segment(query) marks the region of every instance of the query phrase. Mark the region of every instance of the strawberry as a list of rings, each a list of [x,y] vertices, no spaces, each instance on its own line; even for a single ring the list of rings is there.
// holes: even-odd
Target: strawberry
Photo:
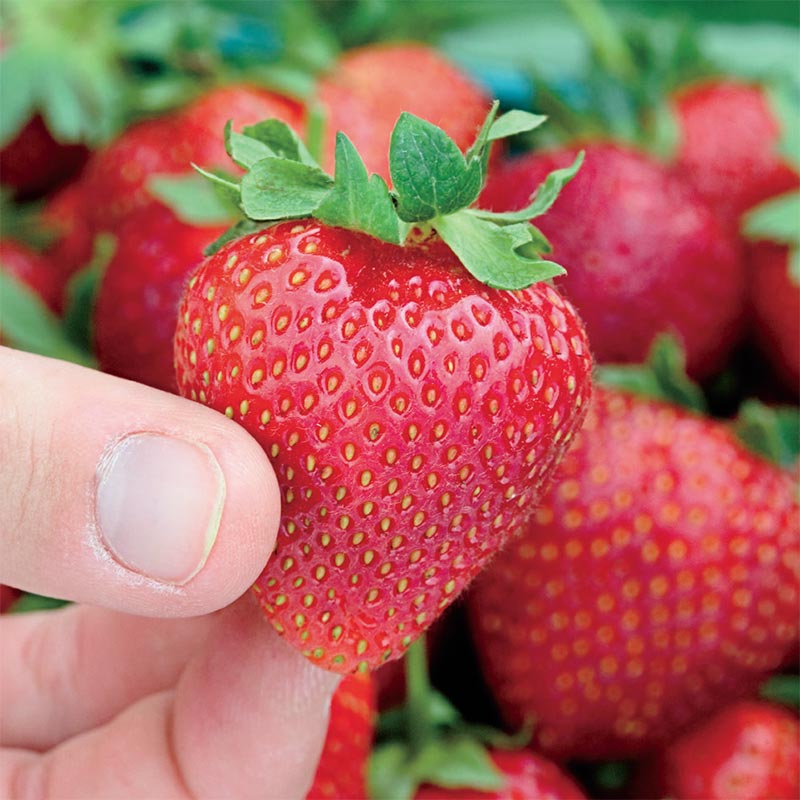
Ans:
[[[87,160],[90,151],[82,144],[64,144],[55,140],[41,116],[36,114],[24,126],[15,137],[0,149],[0,182],[5,187],[10,188],[18,199],[29,199],[38,197],[76,175]]]
[[[49,232],[53,234],[53,240],[45,251],[48,257],[67,278],[89,263],[92,257],[94,236],[87,213],[87,203],[83,191],[83,182],[79,179],[68,184],[47,198],[41,210],[41,225]]]
[[[62,294],[64,286],[64,279],[54,264],[46,257],[20,242],[10,238],[1,238],[0,243],[0,269],[23,283],[34,291],[49,309],[55,313],[60,313],[62,308]]]
[[[779,146],[783,133],[781,123],[763,87],[728,78],[711,80],[686,86],[673,97],[673,108],[676,115],[679,141],[675,165],[676,172],[693,185],[720,215],[735,222],[742,213],[766,199],[799,187],[800,177],[780,153]]]
[[[579,310],[587,327],[594,355],[598,362],[642,362],[656,333],[673,330],[681,339],[687,352],[690,373],[704,377],[722,368],[743,324],[745,273],[736,240],[719,224],[707,206],[690,189],[649,156],[618,144],[594,143],[587,146],[585,163],[576,179],[562,192],[556,205],[536,223],[551,242],[556,256],[569,273],[557,282]],[[522,208],[533,191],[547,173],[571,162],[576,152],[570,148],[529,154],[503,164],[491,175],[481,199],[488,207],[501,210]]]
[[[0,614],[7,612],[21,594],[20,590],[10,586],[2,584],[0,584]]]
[[[468,208],[477,197],[492,137],[539,122],[522,113],[494,121],[494,107],[467,159],[440,129],[411,115],[402,116],[392,136],[393,196],[379,176],[371,178],[345,135],[339,137],[335,180],[313,165],[289,129],[271,120],[253,130],[256,138],[229,133],[229,147],[236,162],[251,169],[238,183],[226,182],[229,193],[238,192],[249,219],[232,232],[255,231],[225,244],[199,267],[184,297],[174,347],[180,392],[223,412],[244,426],[269,453],[283,491],[284,507],[276,552],[255,585],[261,605],[278,632],[320,666],[342,672],[373,667],[400,654],[450,604],[502,542],[522,529],[580,417],[589,391],[589,357],[583,330],[572,308],[551,287],[531,282],[561,270],[536,256],[538,233],[526,223],[497,224],[496,217]],[[303,216],[259,230],[267,221]],[[493,284],[519,290],[491,289],[474,274]],[[295,158],[277,157],[277,146]]]
[[[324,800],[328,798],[339,800],[367,800],[366,767],[371,750],[375,718],[375,697],[370,675],[357,673],[344,678],[334,694],[331,705],[329,726],[323,749],[312,786],[307,795],[307,800]]]
[[[748,248],[748,260],[751,271],[751,301],[755,336],[761,351],[790,390],[796,393],[800,390],[800,284],[790,271],[789,262],[789,247],[769,242],[756,242]]]
[[[299,105],[275,93],[244,85],[216,88],[198,99],[183,110],[143,121],[131,127],[108,145],[95,153],[86,170],[84,181],[84,197],[89,198],[102,198],[102,202],[90,201],[85,206],[94,231],[112,230],[130,211],[154,201],[145,185],[152,174],[181,174],[190,171],[192,163],[201,163],[208,167],[220,167],[227,158],[219,133],[227,120],[232,118],[235,128],[274,115],[296,126],[302,125],[302,110]]]
[[[781,707],[759,701],[740,701],[729,706],[672,742],[658,758],[656,765],[649,765],[647,779],[652,787],[656,775],[660,777],[657,787],[646,796],[665,796],[679,800],[795,800],[800,794],[800,725],[795,715]]]
[[[485,791],[474,789],[448,789],[426,785],[420,788],[414,796],[415,800],[534,800],[581,800],[585,796],[570,777],[565,774],[557,765],[540,755],[524,750],[509,751],[497,750],[490,752],[491,760],[506,781],[501,789]]]
[[[557,472],[552,486],[526,532],[501,553],[475,586],[470,605],[475,640],[489,685],[508,723],[516,726],[529,717],[536,720],[535,740],[542,749],[559,758],[624,758],[653,750],[731,699],[755,690],[763,677],[796,651],[798,640],[798,507],[791,476],[744,449],[725,426],[670,405],[598,388],[585,424]]]
[[[441,127],[464,152],[473,141],[491,104],[485,93],[465,74],[430,47],[409,43],[373,44],[347,51],[320,81],[317,88],[316,101],[325,112],[326,139],[323,165],[333,166],[337,131],[344,131],[358,150],[369,170],[389,180],[389,143],[391,131],[402,111],[410,112]],[[403,74],[415,76],[412,81],[397,80]]]
[[[191,274],[202,259],[203,248],[219,236],[225,227],[191,225],[181,221],[161,203],[151,203],[130,213],[117,228],[115,252],[102,277],[94,311],[94,344],[100,367],[104,371],[168,391],[177,392],[172,349],[178,306],[185,286]]]

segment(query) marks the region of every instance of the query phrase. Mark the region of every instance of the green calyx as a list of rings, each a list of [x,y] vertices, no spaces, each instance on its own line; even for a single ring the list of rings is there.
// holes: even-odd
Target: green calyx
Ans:
[[[541,126],[544,117],[514,110],[498,117],[495,103],[470,149],[464,155],[442,129],[409,113],[401,114],[391,136],[390,165],[393,189],[378,175],[370,175],[356,148],[343,132],[337,134],[334,176],[325,173],[296,134],[283,122],[272,119],[244,128],[241,134],[226,125],[225,136],[227,151],[234,162],[246,172],[239,181],[198,170],[214,183],[218,194],[237,206],[246,219],[208,248],[211,253],[234,236],[283,220],[313,218],[324,224],[359,231],[394,245],[403,245],[413,229],[425,234],[435,231],[476,278],[495,288],[517,290],[564,273],[563,267],[541,257],[550,250],[547,239],[528,221],[548,210],[561,188],[575,175],[583,160],[581,153],[571,167],[553,172],[536,192],[528,208],[505,214],[473,208],[485,181],[491,142]]]
[[[800,285],[800,192],[795,191],[781,195],[766,201],[748,212],[743,219],[742,228],[744,235],[753,240],[765,240],[785,245],[789,250],[788,264],[790,277],[795,285]]]
[[[405,657],[407,695],[405,705],[381,714],[378,726],[377,739],[368,767],[369,796],[383,800],[411,800],[420,786],[430,784],[447,789],[467,789],[496,792],[505,786],[506,778],[491,760],[487,746],[497,749],[518,749],[527,745],[531,738],[531,729],[524,729],[519,735],[509,736],[490,727],[465,723],[453,705],[430,685],[424,637],[420,637],[408,650]]]

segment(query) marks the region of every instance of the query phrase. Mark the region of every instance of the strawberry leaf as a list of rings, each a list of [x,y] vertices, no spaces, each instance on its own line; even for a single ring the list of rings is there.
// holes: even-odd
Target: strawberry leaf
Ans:
[[[8,610],[9,613],[24,613],[29,612],[54,610],[69,604],[69,601],[30,593],[23,593],[11,606]]]
[[[278,119],[270,119],[243,128],[243,134],[263,144],[270,150],[272,155],[294,161],[300,162],[311,167],[319,168],[319,165],[311,155],[303,142],[290,126]]]
[[[749,399],[744,402],[740,408],[734,427],[737,436],[749,449],[761,456],[781,466],[789,467],[796,463],[800,455],[800,413],[795,406],[770,407],[754,399]]]
[[[766,240],[791,245],[800,244],[800,192],[790,192],[768,200],[746,214],[743,225],[743,232],[748,238]]]
[[[356,149],[346,135],[340,132],[337,136],[336,144],[335,179],[333,187],[314,211],[315,218],[329,225],[362,231],[384,241],[401,245],[408,232],[409,225],[400,223],[385,181],[378,175],[369,176],[366,167]]]
[[[11,276],[11,275],[0,267],[0,296],[3,300],[0,318],[0,332],[4,340],[15,348],[36,354],[68,361],[85,366],[94,366],[92,358],[73,344],[68,338],[61,322],[44,304],[41,299],[31,288]]]
[[[523,133],[530,132],[543,124],[548,118],[544,115],[537,115],[517,109],[513,109],[496,119],[491,125],[488,135],[489,142]]]
[[[408,767],[420,784],[429,783],[446,788],[470,788],[482,791],[497,791],[503,788],[506,782],[504,777],[491,760],[485,747],[472,739],[458,735],[429,742],[417,755]]]
[[[230,119],[226,124],[224,134],[226,151],[233,161],[243,169],[250,169],[256,163],[265,158],[275,156],[275,152],[257,138],[233,131]]]
[[[296,161],[273,156],[257,162],[243,177],[241,183],[242,206],[248,218],[258,221],[273,221],[311,216],[323,200],[333,184],[333,180],[319,168]]]
[[[434,219],[432,223],[439,235],[460,259],[466,269],[477,279],[494,288],[513,290],[525,288],[536,282],[564,274],[565,270],[557,264],[539,258],[538,251],[541,240],[537,230],[527,223],[504,226],[477,217],[464,210]]]
[[[368,776],[369,796],[383,800],[411,800],[417,788],[417,782],[408,767],[409,753],[408,747],[404,742],[392,741],[374,748],[368,764]]]
[[[771,677],[761,686],[759,694],[764,699],[797,709],[800,709],[800,676],[796,675],[775,675]]]
[[[189,224],[201,226],[231,223],[240,213],[239,207],[226,190],[228,187],[208,181],[198,174],[176,175],[155,175],[150,178],[147,185],[148,191],[172,210],[178,218]]]

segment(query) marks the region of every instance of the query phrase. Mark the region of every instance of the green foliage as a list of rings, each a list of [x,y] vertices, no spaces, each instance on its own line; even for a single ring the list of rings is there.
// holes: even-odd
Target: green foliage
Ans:
[[[743,233],[751,239],[766,240],[794,246],[800,245],[800,192],[791,192],[768,200],[747,213],[743,221]]]
[[[738,438],[752,451],[781,466],[790,467],[795,464],[800,456],[800,410],[794,406],[768,406],[755,399],[748,399],[741,405],[734,427]]]

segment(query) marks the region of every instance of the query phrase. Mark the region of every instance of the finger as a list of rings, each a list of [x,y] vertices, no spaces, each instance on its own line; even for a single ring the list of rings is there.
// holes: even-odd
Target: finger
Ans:
[[[225,797],[285,800],[303,797],[310,785],[326,731],[330,699],[338,677],[320,670],[283,642],[250,603],[239,603],[224,613],[226,619],[201,655],[191,661],[174,692],[163,692],[141,700],[105,726],[68,741],[41,756],[18,750],[6,750],[0,762],[0,796],[50,798],[206,798]]]
[[[203,646],[218,616],[210,615],[188,619],[157,619],[128,615],[96,607],[76,605],[58,611],[4,616],[0,620],[0,709],[0,745],[45,750],[69,737],[106,723],[127,706],[147,695],[173,688],[188,661]]]
[[[0,539],[2,550],[0,581],[35,592],[146,615],[183,616],[216,610],[241,595],[255,579],[272,552],[279,514],[279,497],[273,472],[262,450],[242,428],[200,404],[70,364],[0,348]]]

